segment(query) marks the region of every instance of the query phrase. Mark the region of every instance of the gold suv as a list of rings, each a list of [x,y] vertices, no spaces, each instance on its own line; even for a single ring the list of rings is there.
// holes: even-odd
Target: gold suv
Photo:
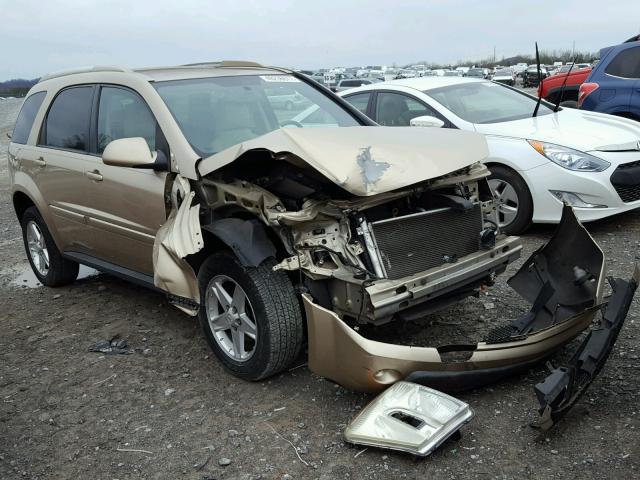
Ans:
[[[220,361],[237,376],[255,381],[287,368],[308,340],[309,368],[346,386],[366,391],[381,389],[417,370],[445,372],[456,383],[464,372],[523,364],[539,359],[577,335],[589,323],[601,294],[603,255],[568,210],[562,229],[584,247],[579,252],[558,241],[546,250],[563,259],[549,258],[539,252],[511,282],[534,306],[527,320],[494,332],[478,344],[415,348],[372,341],[358,334],[357,325],[414,320],[488,286],[521,252],[520,240],[499,233],[493,196],[487,182],[486,141],[478,134],[450,129],[387,128],[375,125],[357,109],[312,80],[296,72],[245,62],[223,62],[151,69],[93,68],[46,76],[27,94],[8,148],[14,207],[23,229],[25,246],[33,270],[43,284],[54,287],[73,282],[80,263],[165,292],[170,302],[191,315],[198,315],[207,339]],[[577,287],[571,275],[576,264],[590,276]],[[430,123],[419,116],[416,126]]]

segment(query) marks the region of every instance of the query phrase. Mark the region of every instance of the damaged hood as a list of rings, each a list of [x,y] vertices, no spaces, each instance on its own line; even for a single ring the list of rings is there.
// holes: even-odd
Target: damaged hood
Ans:
[[[366,196],[384,193],[442,176],[481,161],[488,156],[488,148],[484,137],[475,133],[444,129],[427,129],[412,127],[369,127],[283,128],[233,146],[201,161],[198,166],[199,173],[204,176],[231,163],[250,150],[268,150],[278,157],[291,154],[299,158],[329,179],[354,195]]]

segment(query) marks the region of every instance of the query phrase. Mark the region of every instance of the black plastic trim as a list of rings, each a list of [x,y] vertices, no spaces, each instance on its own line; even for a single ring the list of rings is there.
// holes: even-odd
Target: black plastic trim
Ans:
[[[102,272],[107,273],[131,282],[157,291],[162,291],[154,285],[153,276],[149,275],[126,268],[80,252],[65,251],[62,255],[68,259],[93,268]]]

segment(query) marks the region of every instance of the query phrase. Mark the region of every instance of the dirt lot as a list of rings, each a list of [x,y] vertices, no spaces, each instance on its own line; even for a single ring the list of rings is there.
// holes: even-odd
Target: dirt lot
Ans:
[[[640,478],[640,346],[640,302],[636,298],[613,355],[592,388],[556,429],[542,437],[528,424],[536,418],[537,403],[531,386],[545,375],[543,365],[508,381],[460,395],[475,411],[476,416],[463,430],[460,442],[450,442],[425,460],[406,455],[350,446],[341,439],[344,425],[373,397],[349,392],[310,373],[300,357],[298,367],[262,383],[246,383],[227,374],[213,358],[195,321],[170,306],[162,296],[105,275],[90,276],[62,289],[30,288],[19,276],[28,269],[19,228],[12,209],[7,173],[6,134],[17,110],[17,101],[0,103],[0,293],[2,300],[0,314],[0,478],[65,479],[216,479],[453,478]],[[505,274],[489,293],[424,320],[420,339],[447,334],[458,338],[505,321],[527,307],[507,289]],[[609,274],[628,277],[640,245],[640,210],[588,226],[609,259]],[[91,343],[118,335],[127,340],[133,352],[129,355],[105,355],[87,352]],[[551,227],[537,227],[524,237],[526,256],[551,235]],[[416,327],[397,327],[397,335],[415,333]]]

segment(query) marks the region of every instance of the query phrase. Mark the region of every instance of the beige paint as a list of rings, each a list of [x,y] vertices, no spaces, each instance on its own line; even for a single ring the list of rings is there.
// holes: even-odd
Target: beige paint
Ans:
[[[475,133],[448,129],[425,130],[408,127],[358,127],[335,128],[283,128],[236,145],[203,160],[198,167],[200,174],[204,176],[231,163],[248,151],[255,149],[267,149],[277,156],[292,154],[352,194],[360,196],[369,196],[387,192],[445,175],[482,160],[489,154],[485,138]]]
[[[586,310],[582,313],[554,326],[531,335],[520,341],[492,344],[480,342],[469,360],[457,363],[443,363],[437,349],[432,347],[413,347],[380,342],[364,338],[351,328],[334,313],[314,303],[311,295],[303,294],[303,298],[308,328],[309,356],[309,367],[314,373],[334,381],[351,390],[366,392],[377,392],[402,379],[414,371],[462,371],[503,366],[541,359],[572,339],[589,326],[598,308]]]
[[[167,221],[157,232],[153,248],[154,280],[155,286],[167,292],[199,303],[200,299],[198,283],[194,270],[185,259],[188,255],[196,253],[203,248],[204,244],[199,219],[200,204],[192,205],[195,194],[191,189],[187,180],[179,176],[175,180],[172,192],[172,210]],[[198,311],[177,306],[192,316]],[[181,204],[178,198],[182,198]]]

